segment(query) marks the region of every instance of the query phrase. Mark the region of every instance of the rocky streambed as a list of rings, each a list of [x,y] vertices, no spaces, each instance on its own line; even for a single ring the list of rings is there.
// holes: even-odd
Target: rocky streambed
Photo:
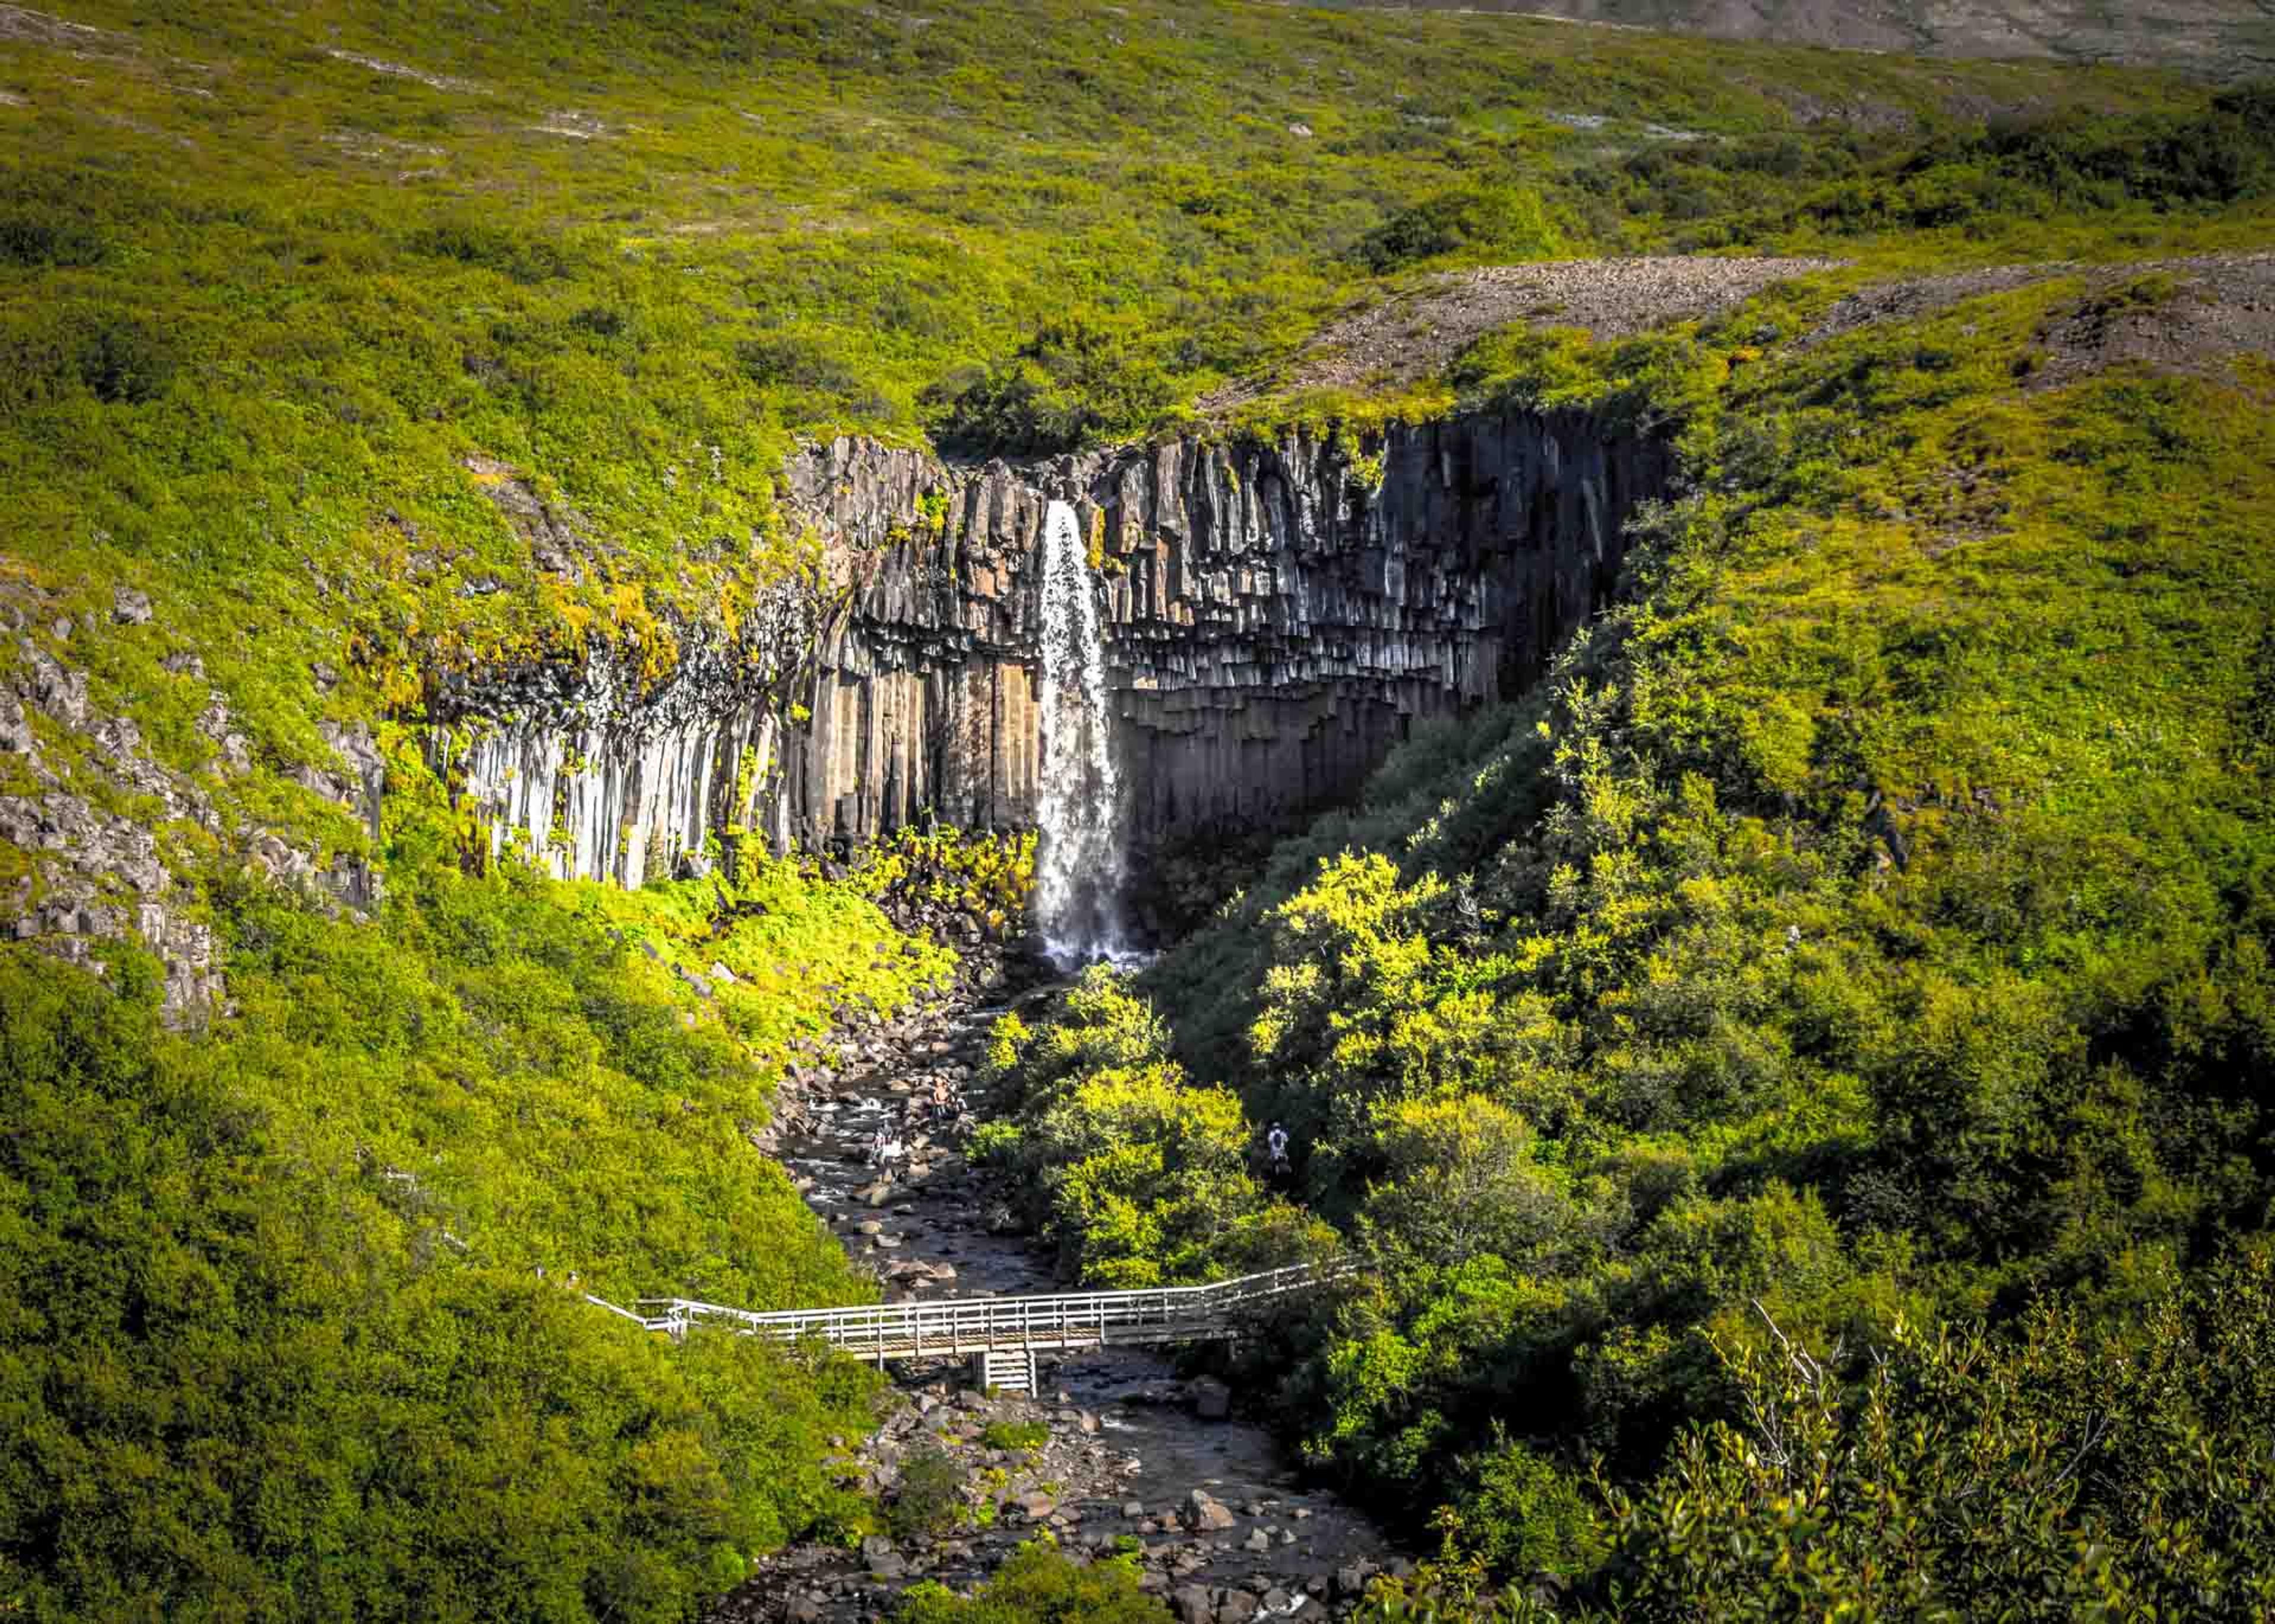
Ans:
[[[1381,1534],[1350,1507],[1299,1481],[1261,1425],[1243,1417],[1241,1396],[1209,1377],[1186,1378],[1160,1354],[1109,1348],[1043,1363],[1037,1394],[986,1395],[973,1390],[964,1363],[896,1363],[896,1401],[873,1437],[843,1440],[848,1469],[887,1502],[915,1480],[937,1481],[942,1458],[954,1462],[962,1507],[952,1531],[873,1535],[858,1551],[810,1544],[780,1552],[713,1613],[717,1624],[871,1620],[889,1616],[902,1590],[927,1579],[963,1590],[980,1583],[1022,1543],[1046,1532],[1077,1557],[1137,1552],[1145,1588],[1166,1599],[1183,1624],[1243,1624],[1258,1618],[1329,1619],[1347,1612],[1376,1571],[1403,1569]],[[961,1088],[975,1122],[991,1114],[980,1062],[992,1020],[1023,996],[1004,993],[1001,971],[987,971],[991,992],[962,994],[899,1019],[855,1025],[791,1075],[778,1101],[770,1146],[856,1258],[877,1275],[888,1301],[1037,1294],[1064,1288],[965,1158],[961,1132],[930,1129],[927,1107],[938,1078]],[[900,1132],[907,1158],[887,1175],[866,1166],[865,1148],[880,1126]]]

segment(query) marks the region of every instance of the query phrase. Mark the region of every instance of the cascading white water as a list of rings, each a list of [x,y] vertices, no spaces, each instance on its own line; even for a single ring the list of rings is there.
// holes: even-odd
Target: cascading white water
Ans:
[[[1091,960],[1130,957],[1119,913],[1119,890],[1123,875],[1120,787],[1112,753],[1103,645],[1093,581],[1076,514],[1069,503],[1053,500],[1047,510],[1042,549],[1040,672],[1039,692],[1041,759],[1038,791],[1037,918],[1048,955],[1062,970]]]

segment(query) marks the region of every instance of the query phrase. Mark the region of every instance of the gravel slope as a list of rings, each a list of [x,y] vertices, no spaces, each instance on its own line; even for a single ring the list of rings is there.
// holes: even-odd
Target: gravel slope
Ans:
[[[2223,79],[2241,79],[2275,71],[2275,0],[2135,0],[2115,6],[2100,0],[1427,0],[1394,7],[1349,0],[1358,9],[1419,9],[1505,13],[1650,28],[1721,37],[1951,57],[2037,57],[2082,63],[2161,66]]]

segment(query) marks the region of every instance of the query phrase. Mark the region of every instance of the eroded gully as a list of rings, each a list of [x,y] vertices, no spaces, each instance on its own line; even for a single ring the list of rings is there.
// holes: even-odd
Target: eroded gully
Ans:
[[[1105,1350],[1044,1364],[1038,1394],[986,1397],[974,1391],[961,1362],[895,1366],[897,1401],[870,1439],[843,1440],[849,1469],[889,1501],[910,1460],[941,1449],[964,1470],[965,1525],[946,1534],[877,1535],[856,1550],[807,1545],[777,1552],[713,1613],[716,1623],[791,1620],[814,1624],[887,1618],[907,1587],[927,1579],[964,1590],[984,1581],[1019,1544],[1047,1532],[1070,1553],[1095,1556],[1136,1542],[1145,1587],[1164,1598],[1183,1624],[1243,1624],[1258,1618],[1325,1619],[1346,1613],[1373,1571],[1395,1563],[1385,1537],[1353,1509],[1301,1481],[1261,1426],[1243,1417],[1241,1396],[1206,1379],[1185,1380],[1166,1356],[1135,1349]],[[876,1274],[887,1301],[1045,1293],[1064,1288],[966,1160],[959,1136],[931,1134],[920,1122],[938,1078],[962,1089],[976,1122],[988,1120],[992,1102],[981,1064],[989,1026],[1004,1009],[1044,996],[1042,988],[1006,1002],[958,997],[900,1018],[855,1028],[789,1078],[778,1098],[771,1147],[858,1264]],[[910,1154],[893,1176],[882,1178],[865,1165],[869,1138],[882,1125],[898,1129]],[[982,1435],[997,1423],[1043,1423],[1049,1440],[1034,1452],[989,1448]]]

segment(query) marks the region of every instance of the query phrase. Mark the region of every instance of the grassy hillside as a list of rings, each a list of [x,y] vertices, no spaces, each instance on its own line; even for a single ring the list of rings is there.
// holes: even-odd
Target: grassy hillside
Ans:
[[[424,749],[452,676],[608,652],[654,684],[693,636],[732,636],[815,560],[776,506],[779,463],[797,435],[853,429],[968,449],[1042,449],[1190,424],[1203,393],[1245,379],[1248,419],[1591,398],[1686,418],[1696,494],[1653,520],[1633,601],[1532,705],[1420,743],[1152,984],[1181,1025],[1157,1032],[1115,986],[1027,1054],[1038,1117],[1024,1146],[1081,1267],[1131,1280],[1354,1236],[1414,1265],[1305,1351],[1289,1413],[1319,1459],[1387,1493],[1444,1479],[1468,1505],[1533,1484],[1561,1507],[1589,1448],[1645,1474],[1674,1420],[1720,1401],[1700,1334],[1765,1291],[1797,1334],[2006,1306],[2042,1281],[2116,1307],[2261,1220],[2264,931],[2264,367],[2097,371],[2043,336],[2186,306],[2177,281],[2077,277],[1804,344],[1843,294],[1893,276],[2054,255],[2098,262],[2264,243],[2275,186],[2267,101],[2152,75],[1961,65],[1649,38],[1500,18],[1349,15],[1246,4],[276,5],[80,0],[0,18],[0,880],[28,933],[0,961],[0,1610],[51,1618],[686,1617],[782,1538],[862,1527],[825,1462],[870,1401],[858,1372],[724,1346],[661,1347],[576,1298],[678,1288],[762,1305],[866,1290],[750,1139],[784,1059],[842,1004],[896,1005],[948,966],[895,935],[868,895],[897,869],[830,882],[786,859],[623,895],[486,862]],[[1850,263],[1727,321],[1598,346],[1572,333],[1492,335],[1420,387],[1291,398],[1270,381],[1330,316],[1452,268],[1565,253],[1742,248],[1825,253]],[[169,1027],[147,908],[210,935],[220,997]],[[1315,1220],[1247,1182],[1245,1111],[1303,1124]],[[1584,1532],[1469,1538],[1481,1562],[1581,1569]],[[376,831],[343,804],[341,752],[367,744],[388,785]],[[1502,1468],[1464,1452],[1520,1394],[1572,1419],[1515,1429]],[[1455,1172],[1485,1206],[1448,1235],[1423,1190]]]
[[[1000,1061],[1029,1093],[1026,1124],[998,1143],[1076,1269],[1101,1281],[1194,1278],[1324,1245],[1357,1250],[1376,1273],[1259,1371],[1311,1458],[1413,1528],[1435,1506],[1448,1587],[1552,1574],[1618,1617],[1792,1616],[1881,1598],[1963,1616],[2263,1605],[2271,1467],[2250,1397],[2222,1386],[2223,1338],[2261,1348],[2275,1138],[2265,1100],[2275,1075],[2275,827],[2264,787],[2275,626],[2269,338],[2205,351],[2185,341],[2197,306],[2172,272],[1889,298],[1879,321],[1836,320],[1838,276],[1783,289],[1678,342],[1597,345],[1551,335],[1483,343],[1462,366],[1474,396],[1677,412],[1687,488],[1644,518],[1626,601],[1569,649],[1542,693],[1415,739],[1382,770],[1360,808],[1321,820],[1212,924],[1134,982],[1097,971],[1049,1028],[1005,1031]],[[1843,1440],[1877,1463],[1821,1478],[1769,1456],[1788,1437]],[[1297,1143],[1297,1187],[1269,1190],[1252,1167],[1260,1125],[1276,1117]],[[1681,1427],[1732,1423],[1654,1481]],[[1964,1340],[2031,1312],[2033,1342]],[[1850,1403],[1840,1384],[1879,1368],[1888,1386]],[[2188,1285],[2239,1255],[2245,1284]],[[2137,329],[2172,342],[2128,351],[2111,335]],[[1340,1233],[1301,1229],[1289,1196]]]
[[[13,556],[56,609],[103,612],[110,581],[146,578],[173,640],[193,645],[257,742],[296,761],[319,755],[306,718],[417,702],[438,673],[475,661],[622,645],[653,675],[669,669],[686,617],[737,619],[797,551],[774,516],[773,476],[791,430],[849,426],[908,438],[935,423],[1040,445],[1175,421],[1182,401],[1285,354],[1326,311],[1412,261],[1826,236],[1813,219],[1733,227],[1866,170],[1872,148],[1819,116],[1835,107],[1876,125],[1973,118],[1990,108],[2145,112],[2201,106],[2198,92],[2143,76],[2014,72],[1653,41],[1496,19],[1360,19],[1239,5],[892,10],[822,4],[563,9],[86,5],[0,33],[0,276],[7,278],[1,457]],[[105,694],[162,709],[176,686],[124,646],[82,651]],[[498,501],[524,483],[579,540],[538,558]],[[305,673],[348,636],[362,653],[341,691],[320,697]],[[1969,256],[2029,247],[2029,209],[2009,208]],[[187,767],[198,746],[180,727],[147,729]]]

